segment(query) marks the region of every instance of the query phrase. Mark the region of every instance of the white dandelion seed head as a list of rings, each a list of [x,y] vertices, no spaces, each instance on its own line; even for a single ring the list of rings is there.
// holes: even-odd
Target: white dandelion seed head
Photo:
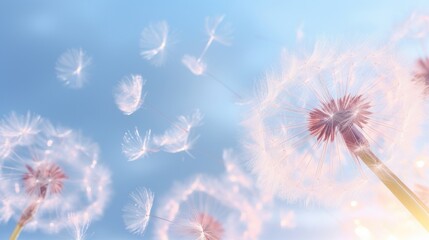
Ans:
[[[131,115],[140,108],[144,101],[146,94],[142,94],[143,87],[145,83],[141,75],[130,75],[132,76],[127,76],[121,79],[115,90],[115,101],[119,109],[126,115]]]
[[[179,116],[177,121],[173,122],[171,127],[165,131],[163,135],[155,135],[153,138],[153,144],[162,150],[170,153],[187,152],[191,149],[198,138],[198,136],[191,137],[192,130],[196,127],[201,125],[202,123],[203,116],[198,109],[190,116]]]
[[[87,77],[86,68],[91,64],[92,60],[82,49],[69,49],[60,56],[56,64],[57,78],[61,81],[67,86],[71,88],[75,88],[77,89],[83,87],[86,81],[87,81]]]
[[[131,161],[137,160],[142,158],[144,157],[151,152],[159,151],[156,148],[152,147],[151,136],[151,130],[147,130],[143,138],[141,136],[136,126],[134,133],[130,131],[128,131],[124,134],[122,146],[122,151],[127,158]]]
[[[52,131],[53,126],[48,120],[39,118],[38,132],[32,137],[13,146],[11,153],[3,158],[0,162],[0,179],[2,183],[0,187],[0,195],[5,196],[0,203],[0,215],[4,217],[3,221],[8,221],[12,218],[18,219],[26,208],[37,200],[42,198],[35,216],[26,225],[25,229],[36,230],[42,230],[49,233],[55,233],[71,226],[66,217],[70,214],[90,220],[95,220],[101,216],[110,197],[110,174],[108,170],[99,164],[99,150],[96,144],[71,130],[66,130],[67,135],[56,135],[51,133],[63,132],[62,130]],[[16,114],[18,120],[25,117]],[[15,137],[1,136],[9,139]]]
[[[210,38],[211,39],[224,45],[230,45],[232,41],[232,29],[230,25],[226,23],[222,23],[225,17],[225,15],[221,15],[223,16],[210,17],[206,17],[205,22],[205,27],[206,33]]]
[[[389,54],[389,49],[370,49],[364,46],[338,52],[336,47],[329,47],[326,41],[316,44],[312,52],[301,57],[291,54],[284,54],[280,74],[268,74],[258,91],[254,106],[245,123],[249,133],[249,140],[246,147],[250,156],[253,172],[257,175],[259,185],[287,200],[303,200],[307,203],[316,201],[327,204],[336,203],[345,194],[355,191],[367,180],[355,169],[359,167],[355,153],[360,149],[369,147],[382,157],[389,159],[391,150],[402,147],[401,142],[415,138],[421,115],[415,112],[413,97],[414,87],[408,81],[402,81],[410,76],[393,54]],[[408,126],[411,131],[402,131]],[[408,116],[413,113],[413,120]]]
[[[200,59],[197,59],[196,57],[188,55],[184,55],[182,59],[182,62],[193,74],[198,76],[204,74],[207,68],[207,64]]]
[[[130,194],[131,201],[123,209],[123,219],[125,224],[128,231],[134,234],[143,235],[150,219],[151,210],[153,205],[154,198],[154,194],[148,189],[144,188],[139,188],[135,191]]]
[[[162,221],[156,221],[155,232],[157,239],[165,240],[172,239],[218,239],[219,235],[221,239],[257,239],[262,230],[262,224],[267,216],[263,213],[269,204],[270,200],[263,198],[264,194],[258,191],[252,183],[252,179],[242,171],[236,161],[235,156],[230,149],[224,152],[224,159],[227,172],[219,178],[214,179],[203,175],[199,175],[184,183],[177,183],[168,194],[161,202],[160,206],[157,210],[157,215],[173,221],[173,223]]]
[[[140,54],[144,59],[149,61],[158,67],[164,63],[167,48],[172,42],[169,35],[169,27],[166,21],[161,21],[156,23],[151,24],[142,31],[140,39],[140,47],[141,49]]]

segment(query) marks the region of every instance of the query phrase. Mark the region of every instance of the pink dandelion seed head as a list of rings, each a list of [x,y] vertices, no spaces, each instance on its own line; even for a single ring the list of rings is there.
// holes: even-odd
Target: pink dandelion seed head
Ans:
[[[416,67],[413,80],[417,82],[423,89],[424,94],[427,96],[429,95],[429,58],[425,57],[426,58],[421,58],[417,60]]]
[[[414,83],[403,79],[410,79],[410,73],[388,48],[372,49],[366,46],[356,46],[352,49],[345,48],[341,51],[325,42],[318,42],[310,53],[296,54],[285,52],[279,73],[269,73],[258,87],[253,108],[244,123],[249,132],[246,147],[252,169],[258,178],[259,186],[285,199],[293,201],[302,200],[307,204],[314,202],[333,204],[342,200],[345,196],[357,191],[368,181],[368,177],[358,163],[356,156],[356,152],[369,148],[386,159],[390,159],[392,150],[406,147],[405,142],[416,138],[420,132],[419,127],[424,116],[421,111],[422,101],[415,97],[417,89]]]
[[[425,96],[428,96],[429,92],[429,61],[428,57],[429,53],[427,50],[429,46],[428,44],[429,38],[429,15],[418,13],[413,13],[392,33],[391,42],[392,46],[395,47],[404,59],[408,60],[409,65],[409,69],[413,76],[410,78],[414,83],[418,84]]]
[[[263,221],[271,217],[268,212],[272,198],[267,197],[268,195],[256,189],[253,180],[250,175],[246,174],[241,167],[235,155],[232,150],[224,150],[224,161],[227,172],[219,178],[215,179],[207,176],[199,175],[183,183],[176,183],[170,192],[162,199],[156,212],[157,216],[172,220],[172,223],[161,221],[156,221],[155,232],[157,239],[165,240],[170,239],[243,239],[247,240],[258,239],[262,231]]]
[[[64,185],[64,181],[67,177],[66,175],[60,167],[54,163],[41,163],[34,167],[26,165],[27,172],[22,177],[24,187],[26,192],[30,195],[34,195],[38,197],[44,198],[48,194],[56,194],[61,192]]]
[[[353,152],[363,145],[368,144],[364,137],[359,134],[358,130],[355,130],[357,127],[361,129],[366,125],[371,114],[370,109],[370,103],[366,101],[361,95],[355,96],[348,95],[338,99],[331,99],[326,102],[321,102],[321,106],[310,111],[308,115],[308,130],[312,136],[313,136],[319,141],[328,141],[333,142],[337,133],[341,134],[348,148]]]
[[[2,156],[0,163],[0,195],[5,197],[0,203],[0,213],[3,217],[3,221],[7,222],[11,219],[20,219],[27,230],[40,230],[50,233],[55,233],[69,228],[71,223],[67,220],[67,216],[71,214],[83,221],[94,221],[102,215],[110,198],[110,172],[100,162],[98,145],[70,129],[55,126],[45,119],[40,118],[37,132],[32,137],[13,145],[10,150],[10,154]],[[16,137],[8,134],[1,136],[13,142]],[[24,117],[16,114],[18,120]],[[34,122],[33,118],[27,122]]]
[[[221,223],[216,219],[212,216],[206,213],[202,212],[198,212],[193,215],[189,222],[189,227],[183,230],[186,235],[192,236],[197,239],[212,240],[221,240],[224,234],[224,229]]]

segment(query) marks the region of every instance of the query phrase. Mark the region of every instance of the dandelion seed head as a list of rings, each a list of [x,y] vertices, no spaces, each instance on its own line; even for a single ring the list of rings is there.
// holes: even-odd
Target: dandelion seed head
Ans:
[[[388,48],[377,49],[366,46],[356,46],[352,49],[347,48],[339,50],[342,46],[330,46],[325,42],[318,42],[311,52],[302,54],[285,53],[282,60],[281,69],[278,73],[268,74],[258,89],[255,104],[250,114],[246,116],[245,125],[249,131],[249,140],[246,145],[252,170],[258,176],[258,185],[285,199],[292,201],[302,200],[307,203],[315,202],[329,205],[341,201],[347,195],[359,190],[367,181],[362,177],[364,172],[357,163],[356,153],[368,148],[389,158],[393,149],[406,148],[401,143],[406,139],[414,139],[419,133],[417,125],[423,117],[415,106],[421,106],[421,102],[415,100],[416,88],[412,82],[402,81],[411,75]]]
[[[131,115],[140,108],[143,103],[146,94],[142,94],[143,87],[145,83],[143,80],[141,75],[133,75],[122,78],[115,90],[115,100],[118,107],[125,115]]]
[[[356,127],[363,128],[367,123],[371,114],[370,109],[370,103],[366,101],[361,95],[355,96],[348,95],[338,99],[330,99],[329,102],[322,102],[320,107],[316,108],[309,112],[308,123],[308,129],[311,135],[317,138],[318,141],[328,141],[333,142],[338,133],[342,135],[346,144],[352,152],[361,146],[367,144],[363,136],[357,132]]]
[[[67,86],[71,88],[75,88],[77,89],[83,87],[87,79],[86,68],[90,65],[92,61],[90,57],[81,49],[69,49],[60,56],[56,64],[57,78],[61,81]]]
[[[410,62],[410,71],[413,75],[410,79],[420,87],[424,96],[429,96],[429,62],[427,48],[428,48],[429,32],[429,15],[418,13],[412,13],[410,17],[401,24],[397,30],[396,28],[391,38],[391,44],[397,48],[398,52],[401,52],[404,59],[412,59]]]
[[[127,230],[134,234],[143,235],[150,219],[151,210],[153,205],[154,198],[154,194],[149,190],[145,188],[140,188],[130,194],[131,202],[126,205],[123,209],[123,219]]]
[[[140,47],[141,49],[140,54],[144,59],[149,61],[155,65],[159,66],[163,64],[165,60],[166,50],[168,45],[172,44],[169,34],[169,27],[166,21],[161,21],[156,23],[151,24],[142,31],[140,39]]]
[[[42,230],[49,233],[55,233],[71,226],[64,216],[72,213],[79,217],[84,216],[88,219],[95,220],[101,216],[110,197],[110,172],[100,164],[91,167],[95,159],[98,163],[98,148],[96,144],[70,129],[58,128],[45,119],[39,118],[37,130],[32,137],[27,137],[25,141],[20,141],[11,148],[12,154],[5,156],[0,162],[0,195],[4,196],[4,201],[0,201],[0,215],[5,216],[2,220],[7,222],[12,218],[19,218],[24,208],[29,210],[23,213],[29,216],[21,218],[25,223],[26,229],[33,230]],[[6,134],[0,137],[15,141],[16,136]],[[90,196],[85,190],[89,187],[93,189]],[[17,119],[25,119],[25,116],[16,114]]]
[[[207,68],[207,67],[206,63],[201,60],[196,58],[196,57],[188,55],[184,55],[182,59],[182,62],[193,74],[198,76],[204,74]]]
[[[162,216],[173,221],[173,224],[163,221],[157,221],[155,227],[155,231],[157,239],[164,240],[173,238],[176,239],[241,239],[245,240],[258,239],[262,229],[262,222],[267,219],[265,206],[267,206],[269,201],[261,200],[268,195],[258,191],[252,181],[252,178],[243,171],[238,164],[235,154],[230,150],[224,150],[224,156],[225,166],[229,169],[228,172],[216,179],[203,175],[199,175],[183,183],[176,183],[171,190],[161,202],[157,211],[157,216]],[[262,206],[264,207],[258,208],[254,206]]]
[[[224,233],[224,229],[221,223],[216,219],[208,214],[201,212],[194,215],[190,221],[189,228],[184,230],[190,236],[194,236],[192,237],[196,239],[207,240],[221,240]]]
[[[426,96],[429,95],[429,58],[425,57],[427,58],[421,58],[417,60],[416,67],[413,80],[417,82],[423,89],[423,91]]]
[[[34,168],[32,166],[26,165],[27,172],[22,177],[24,184],[24,186],[28,194],[33,195],[44,198],[48,194],[55,194],[60,193],[64,185],[64,181],[67,177],[66,175],[60,167],[54,163],[45,162],[37,164]]]

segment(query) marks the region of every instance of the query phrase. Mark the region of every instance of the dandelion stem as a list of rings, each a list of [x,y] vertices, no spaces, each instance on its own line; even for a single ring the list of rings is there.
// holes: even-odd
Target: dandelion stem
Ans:
[[[409,211],[422,225],[429,232],[429,210],[427,206],[404,184],[388,167],[381,162],[369,148],[359,151],[355,152],[357,155],[371,170],[384,184]]]
[[[20,223],[18,223],[12,233],[10,237],[10,240],[14,240],[18,239],[18,238],[23,227]]]
[[[34,201],[25,209],[20,218],[15,228],[10,237],[10,240],[16,240],[25,225],[32,220],[35,215],[36,214],[41,202],[44,200],[45,195],[43,195]]]

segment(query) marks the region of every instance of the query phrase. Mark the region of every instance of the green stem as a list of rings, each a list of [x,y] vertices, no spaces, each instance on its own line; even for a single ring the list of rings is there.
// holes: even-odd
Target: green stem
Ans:
[[[394,173],[375,156],[369,148],[363,150],[355,152],[355,153],[371,170],[384,184],[396,197],[408,210],[420,223],[428,232],[429,230],[429,210],[425,204],[398,178]]]

